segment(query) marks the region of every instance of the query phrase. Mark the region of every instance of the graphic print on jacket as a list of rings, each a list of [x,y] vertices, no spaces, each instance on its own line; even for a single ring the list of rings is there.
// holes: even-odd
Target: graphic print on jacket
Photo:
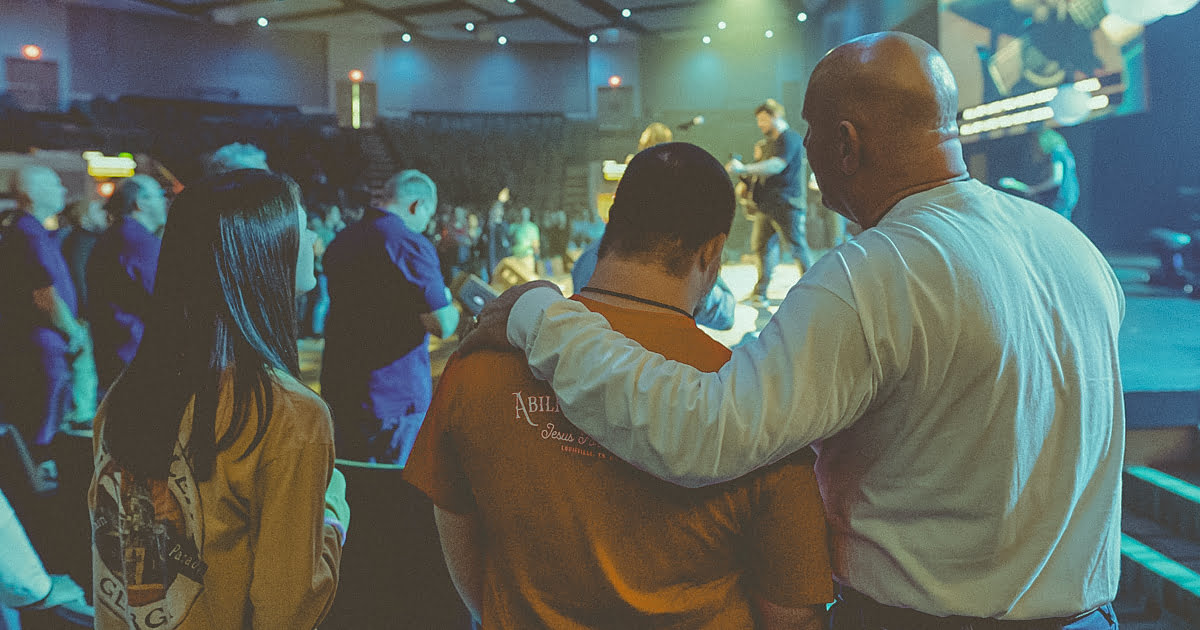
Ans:
[[[94,569],[96,577],[96,606],[105,606],[134,628],[173,629],[183,620],[202,589],[207,568],[198,543],[203,537],[198,491],[181,446],[177,442],[166,480],[138,476],[120,467],[105,450],[101,455],[97,482],[93,538],[100,562]]]

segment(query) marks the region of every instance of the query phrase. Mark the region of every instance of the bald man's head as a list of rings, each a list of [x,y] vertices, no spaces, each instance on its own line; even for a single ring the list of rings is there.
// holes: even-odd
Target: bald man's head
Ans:
[[[918,38],[895,31],[862,36],[835,48],[818,63],[810,79],[802,115],[809,124],[809,159],[828,206],[869,228],[907,191],[929,184],[965,176],[957,127],[957,87],[947,63],[937,50]]]
[[[13,188],[20,207],[34,216],[40,221],[61,212],[64,207],[66,191],[56,173],[48,167],[38,165],[24,166],[16,172]]]
[[[835,48],[818,63],[810,80],[804,110],[818,116],[830,116],[853,120],[863,127],[887,127],[888,131],[906,135],[933,132],[943,135],[957,135],[957,85],[945,60],[937,50],[919,38],[899,32],[884,32],[859,37]]]

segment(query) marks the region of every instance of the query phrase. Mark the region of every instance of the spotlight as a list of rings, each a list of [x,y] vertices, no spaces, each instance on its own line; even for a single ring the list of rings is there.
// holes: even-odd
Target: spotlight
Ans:
[[[257,20],[257,24],[261,27],[267,27],[269,23],[269,20],[265,17],[259,17]]]
[[[497,41],[499,45],[506,45],[508,42],[508,37],[502,35],[498,37]]]
[[[108,198],[112,196],[115,191],[115,184],[111,181],[106,181],[100,183],[97,187],[97,192],[101,197]]]
[[[472,22],[467,22],[464,26],[465,30],[469,32],[473,32],[475,29],[475,24]]]
[[[38,45],[29,44],[22,47],[21,50],[22,56],[30,60],[35,60],[40,59],[43,53],[42,49]]]
[[[590,34],[588,38],[589,42],[593,43],[593,44],[598,42],[598,35],[594,34]]]
[[[632,13],[630,9],[626,8],[621,11],[621,13],[622,17],[626,18],[630,18]]]
[[[510,4],[515,4],[516,0],[508,0],[506,1]]]
[[[808,18],[808,16],[806,12],[801,12],[797,14],[797,18],[796,18],[798,22],[806,22]]]
[[[724,21],[719,21],[717,25],[718,29],[721,30],[725,30],[727,27],[727,23]]]
[[[711,43],[711,37],[707,35],[706,35],[702,37],[702,42],[707,45]]]
[[[359,69],[352,69],[348,74],[349,79],[354,83],[358,83],[362,81],[364,77],[364,73]]]
[[[614,88],[619,87],[622,83],[622,78],[618,75],[611,75],[608,80],[608,85]]]
[[[774,32],[771,30],[766,30],[764,34],[764,36],[769,39],[774,37]]]
[[[411,34],[407,33],[403,33],[401,38],[403,42],[407,43],[411,41],[412,37]]]

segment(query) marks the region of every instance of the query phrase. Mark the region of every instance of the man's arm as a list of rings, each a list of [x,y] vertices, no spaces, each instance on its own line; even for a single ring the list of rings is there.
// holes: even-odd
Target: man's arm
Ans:
[[[483,557],[481,540],[481,525],[477,516],[473,514],[458,514],[434,505],[434,513],[443,552],[449,572],[456,589],[473,618],[479,623],[482,619],[481,615],[483,598]]]
[[[772,157],[761,161],[747,164],[737,160],[731,160],[726,166],[727,170],[734,175],[741,176],[745,175],[750,176],[771,176],[776,175],[784,171],[787,166],[787,162],[783,159],[779,157]]]
[[[73,354],[82,350],[86,341],[86,334],[83,328],[71,313],[69,308],[52,285],[33,290],[33,301],[36,309],[42,313],[55,329],[62,333],[67,338],[68,352]]]
[[[873,361],[856,311],[830,291],[802,280],[794,287],[757,339],[735,348],[731,360],[718,373],[706,373],[648,351],[608,327],[605,319],[549,291],[530,290],[517,301],[507,322],[507,340],[526,353],[533,373],[552,384],[567,418],[621,458],[664,480],[693,487],[732,479],[777,460],[818,439],[837,433],[859,417],[873,398],[880,371]],[[499,315],[480,315],[480,327],[493,326]]]
[[[426,331],[440,338],[444,338],[452,334],[457,330],[460,314],[453,302],[448,287],[446,291],[446,298],[450,304],[427,313],[418,315]]]

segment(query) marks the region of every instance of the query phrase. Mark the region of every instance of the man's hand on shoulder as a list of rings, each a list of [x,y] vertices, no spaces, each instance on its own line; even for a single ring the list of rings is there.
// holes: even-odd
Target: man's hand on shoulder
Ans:
[[[484,306],[477,318],[477,323],[471,332],[463,339],[458,352],[465,356],[479,350],[489,349],[502,350],[511,350],[512,346],[507,337],[508,322],[512,309],[520,297],[530,290],[541,287],[546,287],[561,291],[556,284],[545,280],[537,280],[513,287],[507,290],[497,298]]]

